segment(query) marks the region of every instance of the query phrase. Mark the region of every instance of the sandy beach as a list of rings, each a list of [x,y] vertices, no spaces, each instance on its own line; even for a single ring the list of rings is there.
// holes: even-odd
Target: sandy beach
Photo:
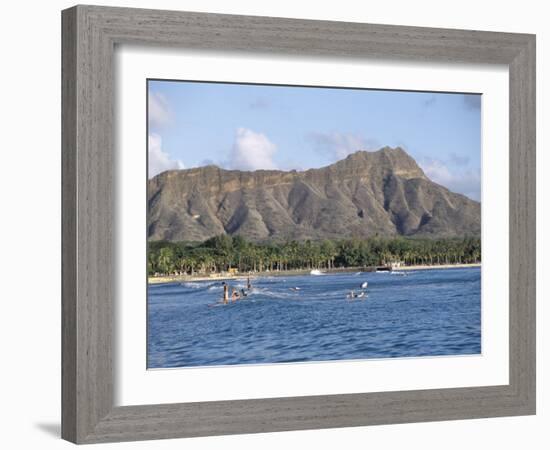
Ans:
[[[275,277],[290,276],[305,275],[310,273],[310,269],[306,269],[302,270],[270,271],[257,272],[248,274],[248,273],[229,274],[225,273],[221,274],[212,274],[211,276],[201,275],[192,276],[188,275],[163,276],[157,277],[149,277],[148,282],[152,284],[174,282],[186,282],[209,281],[223,281],[241,279],[246,279],[249,275],[251,279],[262,277]],[[347,268],[345,269],[331,270],[330,273],[337,273],[356,272],[360,270],[359,268]]]
[[[394,269],[394,271],[409,270],[419,270],[442,269],[465,268],[477,267],[481,267],[481,263],[475,263],[471,264],[455,264],[433,265],[424,265],[404,266]]]
[[[223,281],[240,279],[244,279],[249,276],[246,272],[239,274],[213,274],[209,276],[205,275],[198,275],[194,276],[188,275],[178,275],[168,276],[148,277],[148,283],[153,284],[176,282],[218,281]],[[481,267],[481,263],[475,263],[473,264],[455,264],[433,265],[415,265],[398,267],[393,269],[395,271],[426,270],[441,269],[466,268],[471,267]],[[249,275],[251,279],[269,276],[293,276],[309,274],[311,270],[305,269],[303,270],[273,271],[256,272]],[[344,273],[364,271],[364,267],[351,267],[347,268],[340,268],[328,270],[321,270],[322,273]]]

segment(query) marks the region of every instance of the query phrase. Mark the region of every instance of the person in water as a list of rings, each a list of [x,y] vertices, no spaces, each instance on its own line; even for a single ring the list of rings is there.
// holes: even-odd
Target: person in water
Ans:
[[[250,275],[248,275],[247,282],[247,289],[250,291],[252,287],[250,279]]]
[[[229,287],[226,282],[222,282],[224,292],[223,295],[223,303],[226,304],[229,302]]]
[[[232,301],[235,302],[235,301],[240,299],[240,296],[236,289],[234,288],[232,292]]]

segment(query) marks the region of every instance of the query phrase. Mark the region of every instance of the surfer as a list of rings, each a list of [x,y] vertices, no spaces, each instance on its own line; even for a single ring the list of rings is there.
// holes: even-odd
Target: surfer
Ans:
[[[222,281],[223,291],[223,302],[226,306],[228,302],[229,304],[229,287],[225,281]]]
[[[210,308],[228,304],[229,302],[229,287],[225,281],[222,281],[223,291],[223,297],[221,300],[211,304],[206,305]]]
[[[226,282],[222,282],[223,288],[223,303],[226,304],[229,302],[229,287]]]
[[[232,301],[235,302],[235,301],[240,299],[240,295],[239,294],[235,288],[233,288],[232,295]]]

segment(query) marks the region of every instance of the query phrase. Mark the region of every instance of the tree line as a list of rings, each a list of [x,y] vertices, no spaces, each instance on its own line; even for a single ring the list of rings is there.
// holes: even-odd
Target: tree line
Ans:
[[[382,266],[401,261],[405,265],[423,265],[477,263],[481,261],[481,242],[479,237],[435,239],[398,237],[392,238],[373,237],[364,239],[315,240],[260,243],[251,242],[242,237],[223,234],[209,239],[201,243],[186,242],[152,241],[148,243],[148,275],[191,274],[218,273],[235,269],[241,272],[260,272],[268,270],[330,269],[337,268]]]

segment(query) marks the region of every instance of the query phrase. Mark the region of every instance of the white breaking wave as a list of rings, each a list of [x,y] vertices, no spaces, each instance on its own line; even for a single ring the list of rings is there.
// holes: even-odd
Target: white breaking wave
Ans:
[[[184,282],[186,283],[182,283],[181,285],[187,288],[196,289],[203,288],[207,286],[209,286],[208,285],[197,283],[199,282]]]

